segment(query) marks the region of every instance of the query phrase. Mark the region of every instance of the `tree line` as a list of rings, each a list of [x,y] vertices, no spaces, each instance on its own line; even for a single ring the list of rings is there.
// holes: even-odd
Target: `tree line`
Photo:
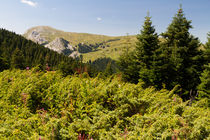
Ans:
[[[13,32],[4,29],[0,29],[0,71],[2,71],[8,69],[30,69],[34,67],[38,67],[37,68],[42,71],[45,70],[49,71],[50,70],[60,70],[63,74],[63,76],[71,75],[76,73],[79,74],[86,72],[92,77],[97,75],[100,72],[106,71],[106,66],[110,63],[115,63],[110,59],[106,58],[100,59],[98,59],[92,62],[90,61],[86,63],[82,63],[82,58],[80,59],[74,59],[70,57],[58,53],[45,47],[26,39],[20,35],[18,35]],[[109,75],[113,74],[113,72],[109,73]]]
[[[4,29],[0,29],[0,57],[1,65],[0,69],[1,71],[5,69],[11,68],[15,68],[24,69],[27,67],[34,67],[38,65],[40,65],[41,68],[45,68],[47,64],[47,66],[51,67],[51,69],[53,69],[57,68],[60,62],[62,61],[66,63],[72,63],[75,61],[71,58],[53,51],[49,49],[39,45],[31,41],[26,39],[20,35],[18,35],[13,32],[8,31]]]

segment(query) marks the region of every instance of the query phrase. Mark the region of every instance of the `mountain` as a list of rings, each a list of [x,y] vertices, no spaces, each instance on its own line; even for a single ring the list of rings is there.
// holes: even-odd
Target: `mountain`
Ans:
[[[23,36],[31,40],[51,49],[69,56],[75,56],[83,55],[83,60],[86,61],[91,60],[93,61],[99,58],[104,57],[109,57],[115,60],[117,60],[122,52],[126,47],[133,49],[135,45],[136,40],[136,36],[120,36],[116,37],[101,35],[91,34],[85,33],[63,32],[65,31],[58,30],[48,26],[36,26],[38,27],[33,27],[29,29],[25,32]],[[71,46],[68,50],[68,45]],[[66,46],[65,44],[69,44]],[[62,42],[67,42],[65,43]]]

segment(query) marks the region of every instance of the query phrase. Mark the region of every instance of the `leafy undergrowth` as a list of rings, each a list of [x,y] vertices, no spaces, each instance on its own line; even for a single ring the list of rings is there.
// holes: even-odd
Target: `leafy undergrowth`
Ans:
[[[103,79],[99,76],[95,78],[90,78],[85,74],[78,76],[74,76],[62,77],[60,73],[56,72],[37,72],[32,70],[28,71],[15,70],[13,71],[5,71],[0,73],[0,139],[79,139],[136,139],[210,139],[209,133],[210,129],[210,121],[209,119],[210,113],[207,99],[202,99],[193,103],[190,107],[187,102],[183,102],[181,98],[174,94],[174,90],[170,91],[165,90],[157,91],[153,88],[143,89],[140,83],[136,85],[128,83],[121,82],[119,76]]]

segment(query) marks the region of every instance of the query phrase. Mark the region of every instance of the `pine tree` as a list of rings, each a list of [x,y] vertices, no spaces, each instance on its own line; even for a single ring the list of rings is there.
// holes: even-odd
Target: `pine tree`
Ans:
[[[152,25],[151,17],[149,15],[145,17],[145,21],[143,27],[143,28],[140,33],[140,34],[137,35],[137,41],[135,50],[132,52],[125,51],[123,55],[121,55],[119,63],[121,71],[123,72],[123,78],[127,81],[128,81],[135,83],[139,83],[137,82],[142,81],[144,82],[146,87],[149,86],[157,86],[155,87],[160,88],[162,87],[162,83],[160,69],[161,62],[160,59],[159,41],[157,33],[156,34],[155,29]]]
[[[162,47],[165,56],[165,62],[167,62],[166,68],[167,70],[163,78],[167,88],[170,89],[174,87],[176,85],[180,85],[184,91],[186,91],[195,90],[197,85],[199,84],[199,76],[201,69],[202,64],[201,51],[200,52],[198,48],[199,48],[200,44],[199,40],[192,35],[191,35],[189,31],[192,27],[191,25],[191,21],[187,20],[185,16],[184,15],[182,8],[180,7],[172,22],[167,29],[168,30],[164,33],[162,35],[165,40],[165,42]]]
[[[148,86],[155,86],[159,89],[162,85],[159,66],[161,65],[159,60],[160,56],[159,43],[158,35],[155,31],[155,29],[152,25],[151,17],[147,16],[146,15],[144,24],[140,34],[137,35],[138,42],[136,44],[135,55],[136,59],[139,69],[139,75],[140,81],[142,80],[145,84],[146,88]]]

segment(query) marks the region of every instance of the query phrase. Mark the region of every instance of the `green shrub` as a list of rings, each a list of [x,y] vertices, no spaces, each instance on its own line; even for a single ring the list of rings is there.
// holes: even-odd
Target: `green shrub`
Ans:
[[[102,77],[90,78],[87,74],[63,77],[59,72],[34,72],[34,70],[14,70],[0,72],[0,139],[77,139],[81,138],[92,139],[157,139],[209,139],[210,124],[208,104],[206,98],[195,102],[190,106],[174,93],[176,89],[169,91],[164,89],[157,91],[152,87],[143,90],[141,83],[137,84],[124,83],[114,76],[108,78]]]

